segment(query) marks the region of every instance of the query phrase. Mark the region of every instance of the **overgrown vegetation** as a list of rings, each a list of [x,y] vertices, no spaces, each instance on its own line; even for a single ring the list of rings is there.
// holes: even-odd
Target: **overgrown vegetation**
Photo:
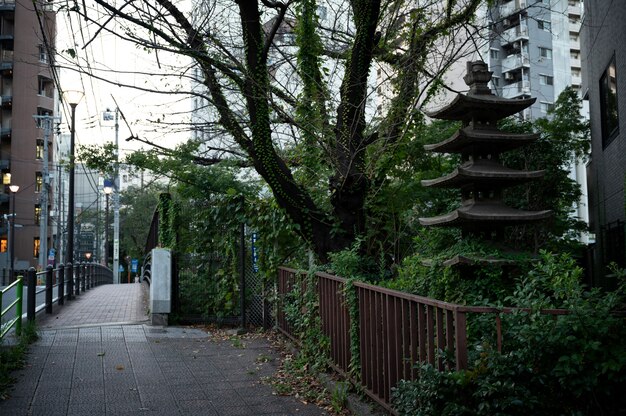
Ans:
[[[28,348],[31,343],[35,342],[38,338],[36,327],[34,323],[29,322],[22,326],[22,334],[18,337],[18,341],[16,345],[4,345],[0,344],[0,401],[10,397],[9,389],[15,381],[12,376],[12,372],[21,368],[25,365],[25,360]]]
[[[553,255],[543,252],[541,260],[525,275],[516,280],[513,293],[505,299],[507,304],[530,309],[501,316],[503,328],[503,344],[501,353],[497,350],[492,332],[482,330],[474,339],[470,367],[467,371],[439,371],[429,365],[420,365],[417,380],[400,382],[394,393],[394,407],[403,415],[598,415],[618,415],[626,412],[626,399],[622,393],[626,382],[626,352],[623,348],[623,340],[626,335],[626,276],[623,271],[616,271],[619,279],[618,290],[608,293],[596,288],[588,291],[581,283],[582,269],[567,255]],[[553,308],[567,309],[568,314],[556,317],[540,311]],[[481,321],[493,317],[472,316],[470,325],[481,326]]]

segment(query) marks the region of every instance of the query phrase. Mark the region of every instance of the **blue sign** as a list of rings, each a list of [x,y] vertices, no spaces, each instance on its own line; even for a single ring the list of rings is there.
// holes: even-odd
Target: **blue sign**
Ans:
[[[255,273],[259,271],[258,264],[258,253],[256,245],[257,237],[257,233],[252,233],[251,242],[252,262],[252,266],[253,270]]]
[[[137,273],[138,267],[138,259],[132,259],[131,262],[131,272],[136,273]]]
[[[119,267],[118,272],[120,273],[124,272],[124,268],[123,265],[120,264]]]

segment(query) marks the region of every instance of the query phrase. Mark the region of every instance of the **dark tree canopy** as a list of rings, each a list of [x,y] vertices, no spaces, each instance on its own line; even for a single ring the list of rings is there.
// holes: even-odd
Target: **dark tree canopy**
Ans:
[[[412,2],[386,0],[318,1],[312,0],[194,1],[193,13],[186,12],[176,3],[166,0],[118,2],[93,0],[85,3],[77,2],[68,9],[80,15],[82,24],[97,27],[96,36],[110,32],[156,55],[173,54],[193,61],[168,69],[193,87],[179,90],[194,95],[200,107],[206,107],[205,117],[192,117],[191,126],[200,142],[188,162],[209,165],[229,159],[242,166],[251,166],[263,178],[276,200],[320,259],[325,262],[328,253],[344,249],[366,233],[368,222],[375,220],[368,209],[368,202],[403,161],[394,155],[406,148],[417,125],[422,122],[419,109],[431,88],[441,84],[440,76],[459,55],[477,30],[470,24],[481,0],[425,0]]]

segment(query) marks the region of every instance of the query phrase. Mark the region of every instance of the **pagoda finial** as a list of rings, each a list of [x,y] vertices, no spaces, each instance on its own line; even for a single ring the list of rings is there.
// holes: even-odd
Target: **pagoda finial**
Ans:
[[[470,88],[467,95],[492,95],[491,90],[487,84],[491,80],[493,72],[489,71],[486,63],[482,61],[473,61],[471,62],[467,62],[467,73],[463,78],[465,82]]]

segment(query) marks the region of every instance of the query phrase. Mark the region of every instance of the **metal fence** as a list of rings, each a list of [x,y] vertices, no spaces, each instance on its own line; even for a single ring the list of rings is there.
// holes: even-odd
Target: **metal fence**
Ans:
[[[100,285],[113,283],[113,274],[111,270],[101,265],[93,263],[80,263],[73,265],[69,263],[65,265],[59,265],[54,269],[51,265],[44,271],[37,273],[34,268],[29,269],[26,275],[26,297],[22,291],[22,285],[12,285],[6,288],[0,297],[0,309],[3,317],[9,321],[0,321],[3,334],[9,331],[6,327],[14,325],[14,320],[21,322],[22,310],[16,299],[22,298],[26,300],[26,318],[30,321],[34,321],[37,313],[45,309],[45,313],[49,314],[53,313],[53,304],[63,305],[65,301],[73,299],[81,293]],[[3,300],[5,296],[11,296],[14,300],[3,309]],[[18,325],[16,331],[19,335]]]
[[[360,354],[360,376],[358,381],[369,396],[391,412],[395,413],[390,404],[392,390],[400,380],[414,380],[417,375],[416,363],[429,363],[439,369],[468,369],[467,314],[492,314],[496,341],[499,351],[502,345],[501,314],[529,310],[517,308],[472,307],[444,302],[380,287],[357,281],[353,283],[358,307],[358,342]],[[336,370],[348,377],[351,354],[349,333],[351,324],[345,297],[346,279],[318,272],[315,279],[322,330],[330,341],[330,357]],[[305,286],[304,277],[307,273],[280,267],[278,280],[277,327],[291,338],[297,337],[285,314],[285,296],[291,293],[296,285]],[[569,311],[559,309],[541,310],[541,314],[564,315]]]

